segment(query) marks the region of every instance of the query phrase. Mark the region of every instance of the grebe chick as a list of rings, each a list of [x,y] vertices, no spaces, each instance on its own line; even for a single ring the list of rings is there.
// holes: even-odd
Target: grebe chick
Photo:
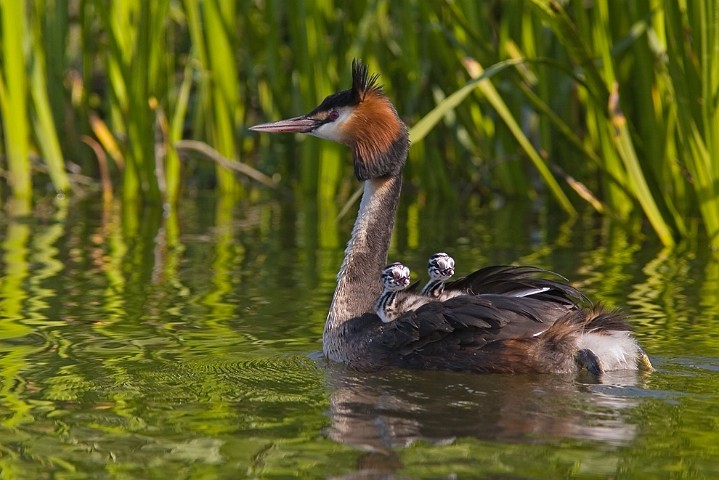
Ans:
[[[408,287],[410,283],[410,269],[399,262],[395,262],[385,267],[381,274],[383,289],[375,304],[375,311],[380,318],[382,322],[387,323],[392,321],[403,312],[397,308],[396,302],[397,294]]]
[[[454,275],[454,269],[455,263],[453,258],[444,252],[438,252],[430,257],[428,263],[428,272],[430,279],[421,292],[422,295],[437,298],[441,295],[444,290],[445,282]]]

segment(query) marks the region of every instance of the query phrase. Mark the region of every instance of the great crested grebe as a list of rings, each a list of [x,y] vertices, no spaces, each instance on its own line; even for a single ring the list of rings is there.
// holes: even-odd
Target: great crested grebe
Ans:
[[[485,267],[460,280],[446,283],[444,292],[438,299],[402,313],[393,321],[384,324],[374,310],[374,305],[383,288],[380,279],[386,261],[402,184],[402,174],[409,150],[408,129],[377,82],[379,75],[369,75],[367,67],[356,59],[352,65],[352,88],[329,96],[307,115],[253,126],[250,130],[274,133],[304,133],[345,144],[352,150],[355,176],[365,184],[360,207],[337,279],[337,283],[323,332],[323,352],[328,359],[362,370],[399,368],[518,373],[526,372],[573,373],[584,367],[593,373],[650,366],[648,359],[632,336],[622,314],[597,307],[584,307],[585,297],[577,290],[549,272],[534,267],[514,266]]]
[[[454,275],[455,262],[453,258],[444,252],[438,252],[431,256],[428,262],[428,272],[430,279],[421,292],[420,294],[435,298],[440,297],[444,290],[445,282]]]
[[[383,289],[375,304],[375,312],[380,318],[382,322],[387,323],[393,321],[405,311],[395,301],[399,292],[407,288],[410,283],[410,269],[398,262],[396,262],[385,267],[381,274],[381,278]]]

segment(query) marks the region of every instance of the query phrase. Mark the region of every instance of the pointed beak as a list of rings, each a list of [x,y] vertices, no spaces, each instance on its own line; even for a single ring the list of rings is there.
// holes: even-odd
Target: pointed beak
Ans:
[[[321,121],[304,116],[301,116],[293,118],[255,125],[249,128],[251,130],[260,132],[277,133],[309,133],[321,124]]]

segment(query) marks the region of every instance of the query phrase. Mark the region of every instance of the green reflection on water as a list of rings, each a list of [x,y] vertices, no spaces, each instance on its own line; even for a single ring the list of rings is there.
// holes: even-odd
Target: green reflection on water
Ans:
[[[23,394],[27,387],[27,382],[22,373],[29,357],[38,350],[37,346],[23,340],[33,333],[33,329],[22,322],[24,304],[29,295],[25,289],[25,284],[30,273],[27,244],[30,234],[30,226],[21,224],[12,224],[8,227],[3,244],[5,273],[2,278],[0,307],[3,312],[3,320],[0,324],[0,350],[2,354],[0,365],[2,372],[2,383],[0,390],[3,399],[2,416],[2,427],[12,429],[24,424],[32,422],[31,408],[25,400]]]
[[[226,198],[197,196],[167,216],[148,210],[135,220],[118,208],[79,203],[61,220],[9,221],[2,234],[0,310],[0,467],[6,477],[37,478],[54,474],[71,478],[203,478],[207,476],[326,476],[365,472],[416,477],[502,475],[535,478],[681,476],[694,479],[718,473],[709,459],[717,455],[719,428],[712,412],[717,402],[718,343],[715,337],[718,262],[695,244],[670,251],[637,242],[634,234],[591,215],[559,223],[545,206],[525,204],[486,209],[469,201],[463,209],[409,193],[401,205],[391,256],[420,267],[434,250],[448,250],[455,256],[459,275],[487,263],[532,263],[564,274],[593,297],[626,309],[658,371],[645,378],[612,378],[604,386],[582,378],[481,376],[396,371],[362,377],[317,359],[323,322],[353,218],[336,219],[339,207],[305,198],[234,203]]]

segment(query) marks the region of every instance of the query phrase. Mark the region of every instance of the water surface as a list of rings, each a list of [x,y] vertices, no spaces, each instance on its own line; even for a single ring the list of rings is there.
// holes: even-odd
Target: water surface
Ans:
[[[147,208],[136,216],[93,200],[73,203],[68,209],[23,220],[0,219],[0,468],[3,478],[280,478],[352,478],[714,478],[719,476],[718,370],[719,263],[697,245],[685,245],[670,253],[588,213],[570,222],[541,205],[447,205],[410,193],[404,197],[389,260],[404,260],[419,276],[429,254],[442,249],[456,257],[458,274],[495,263],[534,264],[563,274],[597,300],[625,308],[657,370],[650,375],[622,372],[597,379],[554,375],[485,375],[401,371],[361,374],[327,362],[320,355],[322,326],[353,215],[336,221],[337,206],[322,206],[305,197],[273,197],[232,204],[208,194],[185,199],[175,216]]]

